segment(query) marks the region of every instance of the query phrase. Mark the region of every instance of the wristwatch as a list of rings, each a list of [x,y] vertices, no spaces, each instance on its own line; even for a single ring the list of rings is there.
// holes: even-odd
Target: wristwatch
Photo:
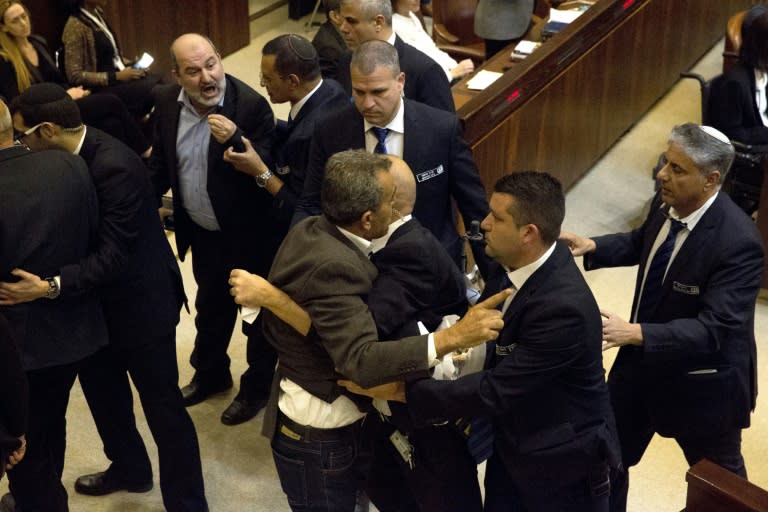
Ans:
[[[268,169],[267,171],[261,174],[254,177],[258,186],[262,188],[265,188],[267,184],[267,181],[274,176],[274,175],[271,170]]]
[[[47,299],[56,299],[60,294],[60,288],[55,278],[49,277],[44,279],[47,281],[49,286],[46,296]]]

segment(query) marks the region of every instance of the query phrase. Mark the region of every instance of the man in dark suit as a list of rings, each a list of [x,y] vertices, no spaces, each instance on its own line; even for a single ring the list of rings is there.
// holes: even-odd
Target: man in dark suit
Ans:
[[[277,417],[265,418],[264,434],[272,439],[273,452],[283,488],[293,507],[312,506],[319,510],[348,511],[354,510],[356,494],[366,478],[368,461],[359,441],[364,411],[335,382],[343,375],[366,387],[426,370],[436,358],[461,346],[471,346],[488,337],[494,338],[500,314],[492,308],[506,297],[503,292],[489,302],[474,309],[452,328],[429,335],[409,337],[396,343],[379,343],[375,324],[363,299],[369,292],[377,271],[366,255],[371,247],[370,240],[386,233],[391,214],[394,184],[388,172],[389,160],[361,151],[347,151],[331,157],[323,185],[323,215],[306,220],[294,227],[281,246],[270,274],[271,282],[308,313],[298,332],[281,312],[272,313],[274,302],[255,299],[255,303],[271,310],[264,313],[265,332],[280,354],[274,393],[267,410]],[[254,306],[253,283],[264,283],[263,279],[237,271],[231,279],[236,302]],[[300,475],[294,469],[298,463],[303,467]],[[321,460],[311,454],[323,453]]]
[[[351,65],[355,104],[327,117],[317,125],[313,139],[304,190],[297,207],[294,223],[308,215],[320,213],[320,188],[325,163],[332,154],[348,149],[364,148],[371,152],[384,152],[402,157],[412,169],[417,181],[418,199],[413,214],[443,245],[462,270],[463,241],[457,233],[455,217],[454,200],[466,223],[484,218],[488,207],[484,189],[469,148],[463,139],[460,125],[456,116],[401,97],[405,78],[400,69],[397,55],[392,46],[380,41],[369,41],[356,48]],[[485,261],[482,248],[473,247],[477,261]],[[383,142],[377,138],[377,131],[383,134]]]
[[[485,295],[512,285],[518,292],[502,306],[504,326],[495,344],[489,344],[487,370],[451,381],[421,380],[399,388],[399,399],[406,400],[413,417],[430,422],[459,419],[491,417],[494,435],[493,453],[487,463],[485,483],[485,511],[530,510],[607,511],[610,488],[609,473],[619,465],[614,423],[602,366],[600,316],[597,304],[565,244],[557,242],[565,207],[561,184],[545,173],[523,172],[506,175],[496,183],[490,203],[490,212],[482,224],[487,244],[486,251],[496,262],[487,281]]]
[[[253,176],[273,197],[272,214],[274,221],[280,223],[286,232],[304,183],[312,135],[317,121],[324,115],[349,103],[348,98],[336,81],[321,79],[317,54],[310,42],[299,35],[289,34],[279,36],[266,44],[262,50],[261,73],[261,83],[267,90],[271,102],[276,104],[290,102],[291,108],[288,123],[278,120],[272,156],[263,160],[248,139],[243,138],[245,152],[237,152],[231,147],[224,152],[224,160],[230,163],[237,169]],[[258,397],[249,397],[256,381],[261,378],[253,373],[262,369],[254,359],[251,348],[260,346],[267,341],[253,342],[262,335],[259,320],[249,330],[249,349],[248,354],[249,368],[241,378],[240,392],[222,416],[222,422],[232,425],[241,423],[253,417],[260,408]],[[270,168],[264,161],[276,163]]]
[[[172,188],[178,255],[183,260],[190,246],[194,255],[192,265],[198,289],[195,301],[197,334],[190,362],[196,371],[192,381],[181,389],[187,406],[201,402],[214,393],[225,391],[232,386],[227,350],[237,316],[237,309],[228,296],[227,278],[232,268],[246,268],[266,276],[275,252],[287,227],[272,219],[273,198],[258,182],[223,160],[224,150],[240,143],[244,134],[262,154],[269,154],[274,128],[274,117],[266,100],[245,84],[224,73],[220,56],[210,41],[199,34],[184,34],[172,44],[173,73],[178,83],[158,91],[155,112],[156,123],[152,157],[149,163],[158,197]],[[257,355],[251,359],[258,368],[250,368],[258,380],[248,392],[253,405],[260,408],[266,401],[276,356],[267,343],[257,343],[248,350]]]
[[[419,50],[401,40],[392,30],[392,5],[390,0],[342,0],[340,5],[342,21],[340,30],[348,46],[353,50],[367,41],[380,40],[394,46],[397,51],[400,67],[405,76],[403,92],[405,97],[452,113],[456,111],[449,82],[444,71],[439,64]],[[347,53],[339,59],[338,80],[348,93],[353,94],[355,87],[350,68],[351,54]]]
[[[32,149],[59,149],[80,155],[87,164],[96,188],[100,212],[98,237],[88,256],[77,263],[60,268],[61,301],[95,290],[99,292],[109,335],[109,345],[85,361],[79,372],[79,379],[104,445],[105,454],[112,462],[109,470],[77,478],[75,490],[83,494],[102,495],[117,491],[146,492],[152,488],[152,470],[145,446],[136,428],[128,373],[138,390],[148,423],[159,449],[161,471],[160,480],[164,503],[168,510],[207,510],[197,438],[193,424],[183,404],[178,386],[175,335],[181,305],[185,300],[179,269],[159,222],[147,170],[139,156],[118,140],[94,128],[83,125],[79,117],[64,115],[71,110],[77,111],[77,106],[61,86],[46,83],[34,85],[19,96],[12,105],[15,126],[20,132],[40,123],[46,127],[27,139]],[[17,300],[36,300],[44,298],[47,283],[34,274],[24,273],[19,283],[2,283],[7,291],[18,290]],[[28,293],[20,292],[25,285]]]
[[[342,19],[340,13],[340,0],[323,0],[323,5],[327,19],[320,27],[312,40],[312,44],[315,48],[318,54],[320,67],[323,78],[332,79],[338,79],[339,73],[338,67],[342,56],[350,51],[345,42],[340,32],[340,27],[342,23]]]
[[[63,512],[67,510],[67,493],[60,480],[64,464],[66,411],[70,392],[81,362],[108,342],[100,304],[96,296],[88,293],[66,300],[54,300],[59,294],[59,283],[53,276],[63,266],[76,263],[86,256],[96,233],[98,210],[96,195],[88,170],[80,158],[60,151],[30,152],[25,146],[14,144],[12,119],[5,105],[0,101],[0,233],[0,278],[5,281],[13,280],[16,269],[23,268],[46,277],[47,299],[14,305],[4,292],[0,290],[0,310],[7,320],[19,345],[29,387],[29,411],[26,456],[8,475],[11,491],[18,507],[24,510],[41,510]],[[38,130],[50,130],[49,126],[38,124],[18,134],[18,141],[32,140]],[[75,108],[70,115],[80,115]]]
[[[388,155],[392,163],[390,171],[396,186],[393,208],[393,217],[386,235],[374,240],[371,260],[379,271],[366,301],[376,324],[379,339],[395,339],[421,334],[419,323],[430,332],[434,332],[447,315],[463,316],[467,309],[466,287],[463,276],[438,240],[412,214],[416,198],[416,183],[412,171],[402,159]],[[483,510],[475,462],[468,451],[465,438],[452,423],[415,428],[404,404],[373,402],[381,414],[367,420],[379,424],[373,438],[373,455],[365,492],[380,511],[413,510],[441,512],[469,512]],[[405,435],[414,451],[411,459],[406,462],[389,437],[396,431]]]
[[[741,476],[747,476],[740,448],[742,429],[748,427],[756,398],[756,350],[754,334],[754,312],[763,264],[763,251],[756,228],[749,218],[718,188],[734,157],[734,149],[725,135],[713,128],[690,123],[674,127],[670,136],[665,165],[659,173],[662,208],[652,210],[642,227],[630,232],[587,239],[563,232],[575,255],[585,255],[586,270],[604,267],[639,265],[630,323],[612,313],[604,312],[603,333],[607,348],[621,346],[608,380],[626,469],[638,463],[655,432],[675,439],[691,466],[704,457]],[[629,475],[622,473],[611,501],[611,510],[625,510]]]

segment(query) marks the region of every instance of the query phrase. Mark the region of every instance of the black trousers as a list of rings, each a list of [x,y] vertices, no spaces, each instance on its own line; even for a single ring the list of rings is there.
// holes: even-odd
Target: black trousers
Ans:
[[[220,232],[207,231],[194,225],[192,241],[192,269],[198,288],[195,300],[196,314],[195,322],[197,333],[190,362],[196,371],[194,379],[198,381],[219,382],[230,377],[230,361],[227,351],[235,324],[238,308],[229,292],[229,274],[233,268],[242,268],[266,276],[269,269],[248,256],[248,250],[233,246],[232,241]],[[249,368],[241,381],[241,388],[238,398],[249,400],[268,399],[277,355],[262,333],[258,321],[246,328],[247,342],[247,356]]]
[[[597,463],[589,470],[585,470],[584,478],[576,479],[569,478],[566,483],[561,483],[557,478],[556,469],[545,480],[538,478],[527,478],[523,475],[511,476],[499,455],[495,451],[486,465],[484,512],[531,512],[546,511],[569,512],[608,512],[610,487],[609,479],[610,471],[607,463]]]
[[[655,432],[641,393],[642,382],[634,378],[634,374],[623,368],[621,373],[611,372],[608,380],[612,406],[614,410],[624,469],[615,476],[612,483],[614,490],[611,495],[611,512],[624,512],[626,508],[629,480],[629,468],[639,463]],[[746,478],[747,474],[741,451],[741,428],[734,428],[724,432],[689,432],[675,437],[676,442],[680,446],[689,465],[693,465],[702,459],[706,458],[732,472]]]
[[[66,413],[70,391],[78,372],[79,362],[26,372],[29,389],[29,409],[26,453],[24,459],[8,473],[9,487],[16,501],[17,509],[22,509],[26,512],[68,512],[67,493],[61,481],[66,443]]]
[[[143,483],[152,479],[152,470],[145,446],[135,424],[132,396],[128,378],[129,374],[137,390],[148,425],[158,448],[160,468],[160,484],[165,508],[172,512],[207,510],[198,441],[193,423],[183,404],[178,384],[178,370],[176,357],[175,334],[172,332],[166,335],[148,339],[140,347],[116,348],[112,345],[106,347],[85,362],[79,376],[81,385],[103,443],[105,454],[113,462],[109,469],[124,478]]]
[[[371,413],[366,421],[378,422],[379,428],[374,430],[373,457],[367,483],[366,491],[371,500],[381,512],[481,512],[482,502],[477,475],[477,465],[467,450],[466,439],[456,430],[450,426],[425,427],[409,432],[408,439],[414,449],[414,464],[412,469],[402,458],[389,439],[394,427],[380,419],[377,414]]]

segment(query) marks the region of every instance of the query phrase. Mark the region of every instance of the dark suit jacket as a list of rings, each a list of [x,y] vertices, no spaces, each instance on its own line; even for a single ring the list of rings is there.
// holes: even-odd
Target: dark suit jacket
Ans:
[[[446,315],[454,314],[462,316],[467,310],[466,288],[463,277],[445,250],[431,233],[414,218],[401,226],[393,233],[385,246],[374,254],[371,258],[379,273],[374,283],[367,302],[375,320],[380,339],[391,339],[419,335],[417,322],[421,321],[430,331],[434,331]]]
[[[421,380],[408,386],[407,401],[412,415],[433,423],[445,418],[492,416],[495,435],[494,452],[498,453],[512,478],[552,481],[554,486],[585,477],[590,464],[610,460],[615,466],[618,452],[602,362],[602,333],[600,313],[594,298],[566,246],[559,242],[553,254],[519,289],[504,316],[504,327],[495,343],[487,344],[492,356],[487,370],[452,381]],[[487,282],[485,296],[502,290],[504,269],[497,264]]]
[[[450,84],[443,69],[434,60],[396,36],[394,45],[398,53],[400,68],[405,74],[404,97],[443,110],[453,113],[455,109]],[[350,96],[352,92],[351,75],[350,71],[351,53],[347,53],[339,60],[338,80]]]
[[[337,79],[339,75],[338,68],[341,57],[345,54],[350,52],[343,38],[339,32],[332,24],[330,20],[326,20],[326,22],[321,25],[312,42],[318,54],[322,76],[325,78]]]
[[[274,197],[273,210],[277,212],[282,223],[287,225],[293,216],[298,199],[302,192],[309,159],[311,143],[315,127],[321,118],[331,112],[339,110],[349,104],[349,98],[336,81],[327,79],[302,107],[297,116],[290,124],[279,120],[276,129],[275,161],[276,171],[285,184]]]
[[[96,194],[86,166],[80,158],[62,151],[30,152],[24,148],[17,146],[0,151],[0,272],[0,279],[7,281],[14,280],[8,273],[15,268],[21,268],[43,277],[57,275],[62,266],[80,261],[88,252],[96,231],[98,212]],[[107,343],[107,337],[100,304],[95,294],[74,298],[43,299],[7,307],[0,307],[0,312],[6,316],[21,351],[23,364],[26,371],[72,363],[81,360]]]
[[[313,328],[307,337],[302,336],[269,312],[264,312],[264,331],[279,353],[280,367],[283,374],[320,398],[330,402],[339,396],[340,390],[335,381],[343,375],[365,387],[398,379],[418,370],[425,370],[428,362],[426,336],[415,336],[394,344],[375,342],[379,339],[376,326],[365,302],[376,274],[376,269],[363,253],[322,215],[304,220],[291,230],[280,248],[269,276],[269,281],[282,290],[310,314]]]
[[[237,265],[266,276],[274,253],[287,227],[275,222],[261,221],[274,217],[272,196],[264,189],[259,188],[252,177],[239,171],[223,160],[223,151],[242,135],[249,138],[260,155],[271,155],[275,122],[270,106],[264,98],[244,83],[226,74],[226,91],[223,107],[217,111],[234,122],[239,128],[230,140],[221,145],[211,136],[208,159],[208,178],[207,189],[219,226],[233,249],[231,253],[238,258]],[[179,188],[176,146],[180,106],[177,100],[180,89],[179,85],[167,85],[158,91],[156,99],[156,122],[152,156],[149,165],[158,198],[170,188],[173,192],[176,240],[179,257],[183,260],[190,245],[192,222],[184,208]],[[253,233],[258,228],[258,236],[243,236],[243,233]]]
[[[754,334],[754,312],[763,264],[763,249],[754,223],[722,191],[684,242],[668,270],[660,301],[654,313],[653,323],[642,323],[643,347],[626,346],[621,348],[608,380],[635,378],[642,388],[645,402],[657,432],[667,436],[700,431],[711,433],[726,429],[748,426],[756,397],[756,350]],[[636,310],[642,277],[652,245],[665,219],[663,212],[658,209],[652,212],[641,227],[631,232],[595,237],[597,250],[585,259],[585,268],[639,265],[632,312]],[[693,374],[688,372],[716,368],[717,373]]]
[[[730,138],[748,144],[768,145],[768,128],[763,123],[755,101],[756,90],[754,70],[746,65],[739,63],[727,73],[714,79],[711,86],[709,105],[710,124],[724,133]]]
[[[147,341],[148,335],[161,336],[173,331],[179,319],[179,309],[184,297],[180,272],[159,220],[147,169],[140,157],[123,143],[92,127],[88,127],[80,154],[87,164],[96,188],[100,213],[98,236],[91,252],[77,264],[64,266],[61,270],[62,296],[74,296],[97,288],[102,301],[112,344],[119,346],[139,346]]]
[[[472,220],[481,220],[487,215],[488,207],[485,191],[469,148],[464,140],[459,122],[455,115],[412,101],[404,100],[404,125],[405,129],[403,157],[413,171],[417,181],[417,198],[413,214],[443,245],[454,260],[459,261],[462,250],[462,242],[457,233],[453,198],[467,226]],[[303,218],[320,212],[320,189],[326,161],[332,155],[343,150],[365,148],[364,120],[353,104],[343,110],[330,115],[317,125],[313,139],[304,191],[298,204],[294,222]],[[485,259],[484,253],[475,251],[476,259]]]

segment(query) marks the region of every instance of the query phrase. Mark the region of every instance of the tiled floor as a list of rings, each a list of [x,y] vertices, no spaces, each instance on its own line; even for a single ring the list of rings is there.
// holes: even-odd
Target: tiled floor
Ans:
[[[698,118],[698,92],[695,83],[680,83],[622,138],[590,172],[567,193],[566,229],[587,235],[627,229],[639,223],[652,189],[650,170],[665,145],[666,137],[672,125]],[[228,428],[220,423],[219,416],[234,395],[233,391],[190,408],[200,439],[207,493],[211,510],[215,512],[267,511],[278,512],[288,508],[275,473],[267,441],[259,435],[261,416],[243,425]],[[102,512],[163,511],[157,479],[157,452],[137,403],[137,418],[155,466],[156,488],[148,494],[118,493],[108,497],[96,498],[77,495],[72,488],[77,475],[104,469],[106,465],[100,442],[80,389],[77,385],[72,393],[68,418],[68,451],[63,480],[70,494],[70,504],[73,511]],[[674,442],[655,437],[642,463],[632,472],[629,508],[631,512],[679,511],[684,505],[686,464]],[[251,24],[253,44],[225,59],[226,70],[259,90],[258,77],[261,46],[272,37],[289,31],[305,35],[303,23],[288,20],[286,6]],[[744,433],[744,452],[751,480],[768,489],[768,395],[759,396],[752,427]],[[613,269],[588,273],[587,278],[601,306],[609,310],[625,313],[629,310],[635,269]],[[181,384],[186,384],[192,373],[188,361],[194,337],[193,316],[184,314],[177,332]],[[764,353],[768,339],[768,304],[759,302],[755,328],[758,336],[759,368],[768,368],[768,356]],[[233,338],[230,350],[233,374],[237,376],[244,370],[245,348],[243,336],[237,332]],[[707,76],[715,76],[720,65],[720,49],[714,49],[695,69]],[[188,295],[193,298],[195,289],[188,258],[182,265]],[[278,117],[286,118],[288,109],[286,105],[277,105],[274,109]],[[760,384],[762,390],[768,389],[768,381],[763,371]],[[605,353],[606,368],[613,362],[614,353]],[[6,492],[6,480],[0,483],[0,492]]]

